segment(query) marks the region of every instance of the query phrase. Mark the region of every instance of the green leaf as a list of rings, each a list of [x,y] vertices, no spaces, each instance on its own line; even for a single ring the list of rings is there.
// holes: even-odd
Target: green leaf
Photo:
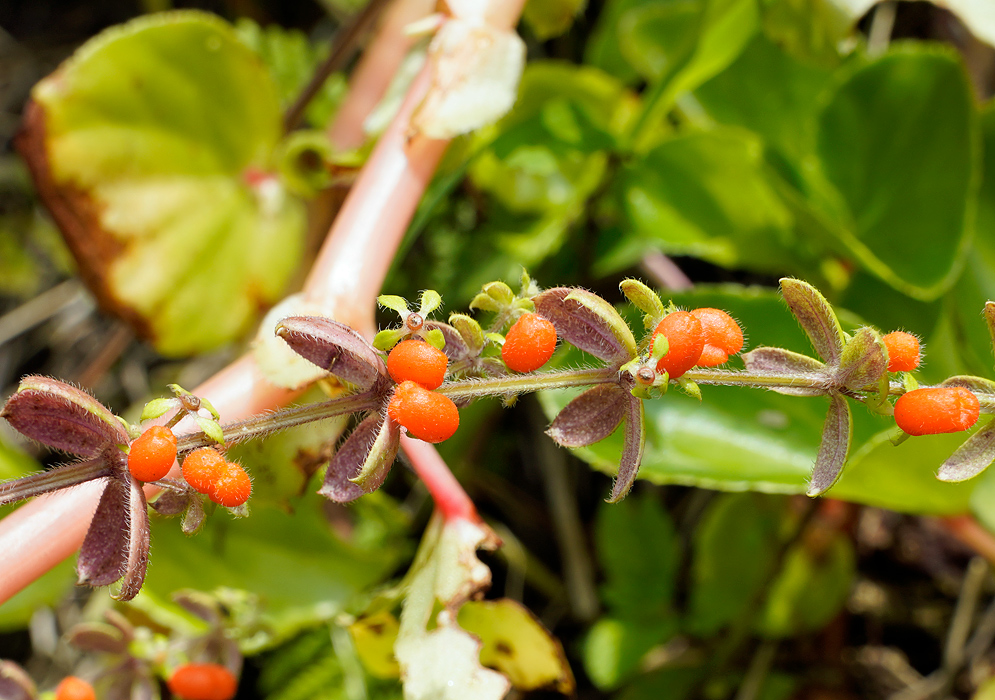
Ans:
[[[756,36],[734,63],[697,89],[694,94],[712,117],[724,124],[744,127],[760,135],[768,145],[772,146],[797,169],[801,167],[803,158],[815,152],[816,133],[815,122],[820,95],[829,83],[830,71],[798,61],[761,34]]]
[[[929,301],[945,291],[955,279],[969,242],[970,218],[978,182],[978,141],[971,89],[964,67],[954,52],[935,47],[925,49],[910,44],[852,71],[832,96],[819,119],[818,151],[827,180],[838,190],[840,201],[827,207],[841,209],[837,233],[844,244],[867,269],[903,293]]]
[[[156,398],[146,404],[142,412],[140,420],[142,422],[160,417],[170,410],[175,408],[179,408],[179,404],[176,399]]]
[[[249,590],[266,601],[260,620],[271,629],[252,643],[264,644],[286,637],[300,629],[336,615],[360,592],[381,581],[395,569],[405,552],[390,540],[363,547],[335,537],[322,512],[324,500],[313,494],[297,502],[293,514],[270,507],[255,508],[250,518],[233,519],[220,509],[209,518],[198,536],[191,538],[182,534],[174,521],[159,519],[153,521],[155,549],[145,586],[161,599],[168,600],[172,592],[185,587],[209,591],[221,586]],[[373,511],[360,514],[365,518],[377,519],[381,527],[397,527],[392,522]]]
[[[766,604],[756,625],[760,634],[769,637],[787,637],[813,632],[822,628],[840,612],[848,598],[856,568],[855,555],[850,539],[836,532],[828,543],[821,545],[822,551],[815,552],[802,545],[792,548],[786,556],[779,573],[766,593]]]
[[[664,620],[653,620],[648,622],[636,619],[620,620],[603,616],[591,627],[583,641],[583,656],[584,668],[591,680],[599,689],[606,691],[614,689],[637,670],[641,660],[650,649],[672,637],[678,630],[678,619],[674,617]]]
[[[626,215],[631,226],[644,241],[666,253],[699,257],[721,266],[770,271],[796,268],[792,232],[793,217],[762,173],[762,145],[758,138],[742,130],[721,128],[713,131],[692,133],[666,141],[623,170],[618,179]]]
[[[560,36],[570,29],[576,17],[582,12],[587,4],[586,0],[530,0],[524,7],[522,19],[541,42],[553,37]]]
[[[173,355],[204,351],[239,336],[256,320],[260,308],[277,300],[299,261],[305,225],[303,204],[291,196],[272,172],[271,158],[282,131],[278,96],[267,70],[224,21],[202,12],[185,11],[146,16],[106,31],[86,44],[55,72],[35,86],[20,144],[44,200],[49,203],[88,281],[104,304],[151,338],[160,352]]]
[[[529,610],[514,600],[505,598],[493,601],[469,601],[460,609],[457,619],[461,627],[483,641],[479,662],[488,667],[496,669],[509,678],[518,690],[533,690],[550,687],[563,694],[570,695],[575,687],[574,679],[560,642],[548,632]]]
[[[224,445],[225,441],[223,431],[219,423],[212,418],[206,418],[202,416],[195,416],[196,422],[205,435],[218,444]]]
[[[718,496],[710,505],[696,529],[693,542],[692,581],[686,627],[691,633],[701,636],[710,636],[740,617],[754,614],[750,606],[770,572],[783,512],[783,501],[754,494],[729,494]]]
[[[676,573],[680,557],[680,544],[672,521],[652,490],[615,504],[604,504],[600,506],[595,527],[595,539],[599,560],[604,570],[606,579],[602,592],[603,598],[613,617],[635,621],[666,619],[671,616]]]

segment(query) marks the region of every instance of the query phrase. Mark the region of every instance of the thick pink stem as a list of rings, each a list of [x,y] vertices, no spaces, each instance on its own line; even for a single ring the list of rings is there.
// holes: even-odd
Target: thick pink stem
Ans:
[[[363,145],[367,138],[363,128],[364,121],[383,97],[391,80],[407,53],[417,40],[404,34],[405,27],[433,12],[435,8],[435,0],[395,0],[384,14],[374,39],[350,77],[350,90],[336,114],[328,133],[334,147],[344,150],[356,149]]]
[[[481,520],[473,503],[454,476],[433,445],[404,435],[401,439],[401,444],[415,471],[425,484],[439,512],[445,520],[461,519],[476,522]]]
[[[306,300],[330,311],[337,320],[350,325],[371,339],[375,332],[374,303],[401,239],[448,143],[409,134],[409,119],[430,86],[431,72],[426,67],[414,81],[400,110],[361,172],[333,224],[328,238],[305,283]]]

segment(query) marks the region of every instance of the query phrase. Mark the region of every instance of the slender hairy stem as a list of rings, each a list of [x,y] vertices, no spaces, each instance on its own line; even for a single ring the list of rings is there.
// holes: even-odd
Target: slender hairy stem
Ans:
[[[71,464],[6,482],[0,484],[0,506],[80,484],[95,479],[110,475],[111,468],[102,456],[92,459]]]

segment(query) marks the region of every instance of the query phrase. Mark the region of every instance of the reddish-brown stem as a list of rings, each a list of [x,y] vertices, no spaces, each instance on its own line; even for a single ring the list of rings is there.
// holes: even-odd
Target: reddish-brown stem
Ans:
[[[995,535],[983,526],[972,515],[962,515],[960,516],[939,517],[934,519],[937,524],[991,563],[995,564]]]

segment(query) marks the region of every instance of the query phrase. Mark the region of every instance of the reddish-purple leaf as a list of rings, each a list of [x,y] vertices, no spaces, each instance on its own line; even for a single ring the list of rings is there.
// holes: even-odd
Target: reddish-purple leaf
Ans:
[[[782,296],[820,356],[828,362],[833,363],[838,360],[843,350],[844,334],[832,306],[816,288],[804,281],[790,278],[780,279]]]
[[[399,442],[399,431],[392,421],[385,421],[381,414],[376,413],[369,416],[358,425],[340,447],[330,461],[322,488],[318,493],[333,501],[343,503],[353,501],[382,484],[397,453]],[[362,486],[350,480],[357,478],[364,471],[364,465],[379,463],[381,467],[374,477]]]
[[[68,633],[68,643],[81,651],[95,651],[120,654],[127,652],[129,641],[118,627],[101,622],[86,622],[75,625]]]
[[[114,597],[119,600],[127,601],[133,599],[140,591],[146,575],[149,554],[150,532],[148,510],[144,492],[139,482],[130,478],[129,507],[129,529],[128,548],[125,573],[122,582],[120,593]]]
[[[457,329],[449,324],[433,321],[426,321],[423,327],[427,330],[438,329],[442,334],[445,341],[445,344],[442,350],[451,363],[463,360],[471,355],[471,351],[463,337]]]
[[[101,586],[108,585],[120,579],[124,574],[127,563],[129,540],[130,512],[128,502],[130,498],[130,479],[112,475],[108,480],[80,550],[77,566],[78,580],[80,585]]]
[[[850,447],[852,430],[852,417],[849,405],[842,395],[834,393],[830,395],[830,404],[823,430],[822,438],[814,469],[807,493],[810,496],[817,496],[828,490],[840,477],[844,468]]]
[[[829,375],[826,366],[816,359],[780,348],[763,346],[757,348],[742,355],[745,366],[748,371],[766,374],[774,374],[797,382],[800,386],[794,386],[764,387],[778,393],[797,396],[813,396],[825,394],[824,386],[828,386]],[[812,384],[819,385],[812,388]]]
[[[348,326],[328,318],[309,316],[296,316],[283,319],[277,327],[277,333],[297,353],[309,361],[338,377],[365,390],[371,388],[379,378],[386,375],[386,369],[377,350],[360,334]]]
[[[37,696],[37,689],[32,679],[20,666],[13,662],[0,659],[0,697],[4,700],[34,700]]]
[[[582,393],[565,406],[556,417],[546,432],[559,445],[572,448],[588,446],[609,436],[615,431],[625,416],[632,395],[615,384],[600,384]]]
[[[582,289],[561,287],[547,290],[533,298],[536,313],[553,323],[559,337],[574,346],[611,364],[621,364],[633,358],[636,353],[636,345],[630,329],[614,308],[595,294]]]
[[[182,493],[169,490],[164,490],[150,505],[159,514],[165,516],[173,516],[178,515],[186,510],[192,497],[190,493]]]
[[[22,380],[17,392],[10,397],[0,413],[15,429],[28,437],[51,447],[84,457],[93,457],[110,444],[128,444],[129,439],[124,427],[111,411],[87,393],[63,382],[42,376],[29,376]]]
[[[630,395],[627,407],[624,444],[617,476],[608,502],[613,503],[618,502],[627,495],[638,473],[642,458],[645,442],[644,410],[643,401]]]

